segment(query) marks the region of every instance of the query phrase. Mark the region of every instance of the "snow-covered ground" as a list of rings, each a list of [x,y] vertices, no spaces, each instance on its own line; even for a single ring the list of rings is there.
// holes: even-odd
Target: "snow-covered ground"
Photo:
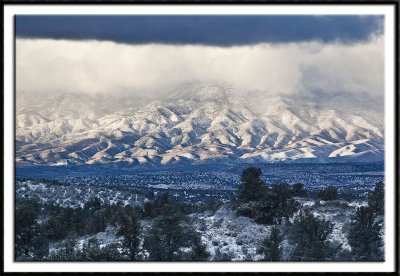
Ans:
[[[234,261],[259,260],[264,257],[256,252],[262,240],[270,234],[271,225],[258,224],[248,217],[236,216],[235,212],[230,206],[230,202],[225,202],[216,212],[208,211],[197,213],[192,213],[190,217],[195,229],[200,235],[210,255],[210,260],[217,260],[223,255]],[[112,204],[133,205],[137,204],[141,205],[147,200],[144,195],[128,189],[109,188],[91,185],[67,185],[51,184],[28,180],[16,182],[16,190],[17,202],[23,198],[37,200],[42,203],[74,208],[83,206],[86,202],[98,196],[104,204]],[[310,210],[316,216],[328,220],[334,224],[333,232],[328,236],[328,240],[340,246],[344,252],[351,250],[347,237],[350,222],[355,211],[358,207],[367,205],[366,200],[357,200],[347,201],[343,200],[331,201],[325,201],[306,198],[294,198],[301,204],[301,208]],[[95,235],[88,235],[77,237],[77,247],[80,247],[92,237],[96,237],[99,241],[101,247],[111,243],[119,243],[122,238],[116,235],[116,228],[109,226],[106,230]],[[288,260],[292,249],[286,237],[281,243],[283,260]],[[152,219],[141,220],[144,235],[149,230],[152,224]],[[62,241],[50,244],[50,253],[55,255],[62,245]],[[287,225],[276,225],[283,234],[287,234]],[[142,251],[141,255],[146,257],[146,252]],[[294,222],[294,215],[289,221]]]
[[[231,87],[207,83],[196,83],[183,87],[177,87],[170,92],[170,97],[144,100],[133,98],[102,97],[69,93],[55,96],[41,97],[38,103],[36,98],[28,102],[24,99],[18,103],[16,117],[17,163],[25,165],[45,165],[62,166],[70,164],[96,164],[125,162],[133,165],[154,164],[182,164],[220,160],[224,162],[261,161],[275,161],[305,159],[325,159],[334,162],[336,158],[362,161],[372,161],[383,160],[384,152],[384,135],[382,109],[377,107],[374,97],[369,100],[366,94],[361,99],[345,93],[328,97],[322,101],[311,103],[307,100],[294,99],[289,96],[271,96],[265,91],[243,91],[238,94],[250,96],[244,98],[238,97]],[[351,101],[351,109],[344,108]]]
[[[225,205],[215,213],[207,212],[192,215],[198,232],[201,233],[203,242],[207,245],[208,250],[211,255],[211,259],[215,257],[216,252],[227,253],[234,261],[259,260],[264,256],[257,254],[257,249],[260,245],[260,242],[267,237],[270,233],[271,226],[256,224],[252,219],[245,217],[237,217],[233,210]],[[345,229],[350,222],[355,210],[357,206],[365,206],[366,202],[359,201],[348,204],[344,201],[330,202],[320,202],[316,204],[314,200],[298,199],[304,208],[309,208],[315,216],[323,218],[332,222],[334,226],[332,233],[328,238],[329,241],[342,245],[342,250],[351,250],[346,237],[348,229]],[[283,251],[283,259],[287,259],[291,249],[287,239],[284,239],[281,244]],[[285,231],[285,225],[277,225],[278,229]],[[294,221],[292,216],[291,221]]]
[[[145,197],[140,193],[132,190],[132,191],[125,189],[115,189],[98,186],[90,186],[86,185],[80,186],[49,184],[45,184],[38,181],[32,181],[29,180],[25,181],[16,181],[16,194],[17,200],[24,199],[32,199],[45,204],[56,205],[64,207],[70,207],[75,208],[82,207],[87,202],[97,197],[105,204],[115,204],[119,203],[123,205],[139,205],[143,204]]]
[[[120,244],[123,239],[123,237],[117,235],[117,231],[116,227],[110,226],[108,226],[105,230],[104,232],[100,232],[96,234],[92,235],[86,235],[78,237],[75,238],[75,249],[77,250],[81,250],[84,244],[88,242],[90,239],[95,238],[98,240],[100,248],[102,248],[108,245],[113,244]],[[54,242],[49,245],[49,254],[50,256],[56,254],[63,248],[64,248],[64,244],[63,246],[64,241],[56,241],[58,242]]]
[[[210,212],[206,212],[192,215],[196,225],[196,229],[202,236],[202,241],[206,244],[212,260],[214,258],[218,250],[222,253],[226,253],[233,261],[256,260],[260,259],[262,256],[256,253],[259,243],[270,233],[270,226],[256,224],[252,219],[245,217],[237,217],[233,211],[225,205],[213,214]]]
[[[270,233],[272,225],[264,225],[255,223],[252,219],[240,216],[238,217],[228,204],[225,204],[215,212],[208,211],[200,213],[196,213],[189,215],[196,231],[200,234],[202,242],[206,245],[207,250],[210,255],[209,260],[218,260],[217,258],[224,254],[232,261],[253,261],[262,260],[263,256],[256,251],[261,243]],[[341,245],[341,251],[350,251],[351,249],[346,237],[351,217],[357,206],[363,206],[367,202],[352,202],[346,206],[346,203],[341,201],[333,202],[322,202],[315,204],[315,200],[299,199],[303,207],[311,209],[315,216],[323,218],[332,222],[334,226],[332,233],[327,239],[337,245]],[[120,236],[117,236],[117,230],[115,226],[108,226],[105,231],[92,235],[87,235],[76,238],[76,249],[81,249],[84,244],[94,237],[98,240],[101,248],[112,243],[119,243],[124,239]],[[286,236],[281,243],[282,255],[282,261],[289,260],[292,248]],[[50,255],[56,254],[63,247],[63,241],[55,242],[50,245]],[[146,219],[141,221],[144,235],[149,230],[152,224],[152,219]],[[275,226],[284,234],[286,226],[284,224]],[[141,247],[141,256],[146,256],[147,252]],[[181,251],[190,250],[187,248],[181,248]]]

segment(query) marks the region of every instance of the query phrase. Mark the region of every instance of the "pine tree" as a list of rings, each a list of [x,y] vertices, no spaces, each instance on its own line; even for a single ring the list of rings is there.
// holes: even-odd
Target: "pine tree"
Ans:
[[[338,198],[338,193],[337,188],[332,186],[329,186],[325,188],[318,192],[317,197],[319,199],[326,201],[337,200]]]
[[[300,211],[289,231],[289,240],[292,245],[294,245],[294,250],[292,253],[292,259],[296,261],[324,261],[331,260],[333,255],[337,252],[338,249],[333,247],[331,243],[327,239],[328,235],[332,233],[333,228],[333,224],[329,221],[315,217],[309,210],[304,211]]]
[[[101,249],[101,260],[104,261],[117,261],[126,260],[119,250],[120,246],[118,243],[110,243],[112,244],[108,244],[102,248]]]
[[[283,238],[279,231],[277,227],[272,227],[270,235],[264,239],[258,251],[265,256],[263,260],[268,261],[280,261],[281,259],[281,248],[280,243],[282,242]]]
[[[75,250],[76,242],[74,238],[70,237],[69,238],[68,237],[64,243],[65,245],[65,253],[67,260],[75,260],[76,258],[76,254]]]
[[[230,255],[224,252],[223,254],[220,249],[221,248],[217,248],[215,252],[215,254],[213,260],[214,261],[221,261],[225,262],[232,261],[232,260],[231,256],[228,256]]]
[[[97,238],[93,237],[83,244],[82,249],[78,254],[78,259],[82,261],[101,261],[101,253],[100,244]]]
[[[196,235],[195,236],[192,240],[193,244],[192,249],[192,251],[189,257],[189,261],[207,261],[209,257],[209,253],[207,251],[207,247],[201,241],[201,240],[200,236]]]
[[[272,224],[277,221],[280,225],[283,218],[287,221],[290,216],[298,210],[299,205],[293,198],[293,191],[290,185],[286,184],[274,184],[270,187],[267,187],[261,179],[261,169],[257,168],[247,168],[242,173],[242,182],[237,192],[237,204],[236,214],[239,216],[245,216],[254,218],[255,222],[263,224]]]
[[[15,211],[15,257],[18,258],[28,259],[32,258],[34,249],[33,242],[35,238],[40,232],[40,226],[36,221],[38,217],[40,209],[40,206],[36,203],[32,201],[22,201]]]
[[[260,168],[251,167],[244,170],[241,175],[241,184],[238,189],[237,194],[238,201],[241,203],[245,203],[258,200],[262,198],[266,189],[266,187],[264,183],[261,179],[262,172]]]
[[[59,240],[67,236],[67,230],[65,227],[64,228],[61,220],[57,217],[51,217],[45,224],[45,228],[46,234],[48,239],[53,240]]]
[[[83,243],[82,249],[75,248],[76,243],[74,239],[69,236],[64,243],[64,249],[59,250],[57,253],[52,255],[48,260],[55,261],[116,261],[125,260],[119,251],[120,245],[119,243],[113,243],[100,247],[100,242],[94,237]]]
[[[101,205],[101,201],[98,197],[94,197],[94,198],[84,204],[84,209],[89,210],[100,210],[102,206]]]
[[[162,230],[157,224],[153,224],[153,225],[150,229],[145,237],[143,246],[144,248],[149,254],[148,260],[151,261],[166,261],[167,259],[166,253],[165,242],[163,239],[163,235]]]
[[[95,210],[92,214],[88,219],[86,223],[86,232],[89,234],[95,234],[99,232],[103,232],[106,228],[107,225],[106,224],[104,212],[104,208],[103,210]]]
[[[380,235],[381,225],[381,221],[377,220],[376,215],[373,209],[369,207],[362,206],[356,210],[355,214],[353,218],[348,236],[349,245],[351,246],[353,255],[355,260],[370,261],[375,261],[383,259],[382,245],[383,245],[382,240]]]
[[[40,232],[41,233],[37,233],[33,239],[32,243],[33,247],[33,252],[34,260],[42,260],[44,259],[48,256],[49,252],[49,242],[47,238]]]
[[[302,197],[306,197],[307,195],[307,193],[304,188],[304,184],[300,183],[295,183],[297,184],[292,185],[292,192],[293,196]]]
[[[129,209],[128,211],[126,210],[121,214],[118,222],[119,228],[118,234],[123,236],[124,240],[123,241],[123,246],[128,250],[129,254],[129,259],[133,261],[138,260],[138,256],[140,243],[141,227],[138,215],[134,210]]]
[[[149,260],[154,261],[172,261],[178,259],[179,251],[180,247],[190,245],[190,240],[186,238],[189,233],[189,231],[183,222],[183,218],[181,214],[173,214],[175,215],[162,216],[158,217],[155,221],[153,225],[148,233],[145,238],[144,243],[144,247],[149,253]]]
[[[273,216],[278,219],[278,224],[281,224],[282,218],[288,220],[290,216],[298,210],[299,204],[295,200],[291,199],[292,195],[293,195],[291,187],[287,184],[281,184],[279,185],[275,184],[271,186],[271,191],[273,202]]]
[[[383,182],[379,182],[377,183],[376,184],[374,190],[370,195],[368,199],[368,205],[371,209],[374,212],[379,215],[383,215],[384,213],[384,186]]]
[[[68,237],[63,243],[64,248],[58,251],[56,254],[52,254],[49,259],[52,261],[81,261],[80,256],[81,258],[81,254],[78,258],[77,254],[82,252],[78,252],[78,250],[75,250],[76,242],[74,238],[70,237]]]

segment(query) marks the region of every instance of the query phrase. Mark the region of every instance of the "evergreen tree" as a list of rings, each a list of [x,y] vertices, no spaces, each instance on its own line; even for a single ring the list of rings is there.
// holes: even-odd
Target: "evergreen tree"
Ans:
[[[198,212],[211,211],[214,213],[215,212],[223,205],[223,202],[221,200],[217,199],[210,199],[204,203],[197,206],[197,210]]]
[[[229,256],[230,255],[224,252],[223,254],[220,249],[221,248],[217,248],[217,249],[214,256],[213,261],[224,261],[222,262],[232,261],[231,257]]]
[[[76,242],[72,237],[68,237],[63,243],[64,248],[59,250],[56,254],[51,255],[50,259],[48,260],[55,261],[80,261],[80,260],[77,255],[77,250],[75,250]]]
[[[101,255],[100,244],[97,238],[93,237],[83,244],[82,249],[78,254],[78,259],[82,261],[101,261]]]
[[[295,183],[297,184],[292,185],[292,195],[298,197],[306,197],[307,195],[307,193],[305,189],[304,188],[304,184],[300,183]]]
[[[269,261],[280,261],[281,259],[281,250],[280,243],[282,242],[283,238],[279,231],[276,227],[272,227],[270,235],[263,240],[261,245],[259,248],[258,252],[264,255],[264,259],[262,260]]]
[[[382,240],[380,235],[381,225],[382,222],[376,219],[376,216],[373,209],[369,207],[362,206],[356,210],[355,214],[353,218],[348,236],[349,245],[351,246],[353,255],[356,260],[369,261],[373,261],[382,260],[383,258],[382,246],[383,246]]]
[[[241,175],[241,184],[238,189],[237,194],[238,201],[241,203],[245,203],[258,200],[262,198],[265,192],[266,188],[265,184],[261,179],[262,172],[260,168],[251,167],[244,170]]]
[[[70,208],[66,207],[68,208],[63,208],[60,213],[61,217],[61,221],[63,222],[63,226],[68,230],[66,231],[74,231],[76,221],[75,220],[75,213],[73,208]]]
[[[274,222],[275,211],[274,208],[275,205],[272,197],[265,195],[263,199],[259,201],[255,202],[254,201],[243,204],[238,207],[236,211],[237,215],[241,215],[250,217],[254,219],[256,223],[265,224],[273,224]]]
[[[84,209],[87,210],[100,210],[102,208],[101,201],[98,197],[94,197],[94,198],[84,204]]]
[[[157,199],[158,202],[160,206],[167,205],[169,202],[169,193],[168,191],[163,193],[162,193],[160,197],[160,198]]]
[[[138,260],[138,256],[140,243],[141,227],[139,219],[139,216],[134,209],[128,209],[123,211],[118,222],[119,228],[118,234],[124,236],[123,245],[129,252],[129,259],[133,261]]]
[[[63,226],[62,221],[57,217],[51,217],[51,218],[47,220],[44,227],[46,232],[47,238],[51,240],[59,240],[67,236],[67,229]]]
[[[326,201],[337,200],[338,198],[338,193],[337,188],[332,186],[329,186],[325,188],[318,192],[317,197],[319,199]]]
[[[36,202],[32,201],[23,201],[18,206],[15,211],[15,257],[20,258],[29,259],[33,257],[33,250],[34,252],[33,242],[35,238],[40,232],[40,226],[36,221],[38,217],[41,208]]]
[[[293,196],[291,187],[287,184],[279,184],[281,185],[274,184],[271,188],[271,192],[273,203],[273,216],[278,219],[278,224],[282,224],[281,223],[282,218],[284,218],[288,221],[289,217],[298,210],[300,205],[294,200],[290,198]]]
[[[37,233],[33,239],[32,243],[33,249],[33,259],[36,260],[42,260],[46,258],[48,256],[49,252],[49,242],[47,238],[40,232],[41,233]]]
[[[242,183],[237,192],[238,204],[236,211],[237,215],[245,216],[253,218],[257,223],[268,224],[272,224],[276,222],[281,224],[283,217],[287,221],[290,216],[297,211],[300,205],[293,199],[293,191],[291,186],[287,184],[275,184],[270,187],[267,187],[260,178],[261,176],[261,169],[257,168],[248,168],[243,171],[242,176]]]
[[[124,256],[121,254],[119,250],[120,246],[118,243],[110,243],[112,244],[108,244],[102,248],[101,247],[100,256],[101,254],[100,260],[103,261],[118,261],[125,260]]]
[[[149,217],[151,218],[156,217],[156,216],[153,203],[149,201],[148,201],[144,203],[143,207],[144,215],[145,217]]]
[[[190,239],[186,239],[189,234],[190,236],[190,231],[184,223],[183,218],[181,214],[173,214],[175,215],[162,216],[158,217],[155,221],[149,232],[146,236],[144,242],[144,248],[149,252],[149,260],[154,261],[172,261],[180,258],[179,253],[180,255],[179,249],[184,246],[190,246]]]
[[[337,252],[338,248],[333,248],[332,244],[327,239],[328,235],[332,233],[333,228],[333,224],[329,221],[315,217],[310,211],[306,210],[307,211],[300,211],[289,231],[289,240],[292,245],[294,245],[294,250],[292,253],[292,259],[296,261],[324,261],[331,260],[334,254]]]
[[[74,247],[76,244],[73,238],[69,237],[64,243],[64,249],[59,250],[56,254],[53,254],[49,260],[54,261],[116,261],[125,260],[119,251],[120,244],[116,243],[112,243],[101,247],[99,241],[94,237],[83,243],[82,249],[80,250]]]
[[[151,261],[166,261],[167,259],[167,255],[165,245],[166,241],[163,238],[163,232],[159,225],[158,224],[154,224],[150,229],[146,236],[145,237],[143,246],[144,248],[149,254],[148,260]]]
[[[91,212],[92,214],[87,218],[86,227],[86,233],[91,234],[95,234],[99,232],[103,232],[106,228],[106,222],[104,213],[104,209],[97,210],[95,209]]]
[[[377,183],[376,184],[374,190],[369,196],[368,201],[368,205],[371,209],[374,212],[379,215],[383,215],[384,213],[384,186],[383,182],[379,182]]]
[[[209,257],[209,253],[207,251],[207,247],[201,241],[201,240],[200,236],[196,235],[193,239],[193,242],[192,251],[189,257],[189,261],[207,261]]]
[[[75,260],[76,258],[76,254],[75,250],[76,242],[72,237],[68,237],[64,243],[65,247],[65,255],[67,259],[65,260]]]

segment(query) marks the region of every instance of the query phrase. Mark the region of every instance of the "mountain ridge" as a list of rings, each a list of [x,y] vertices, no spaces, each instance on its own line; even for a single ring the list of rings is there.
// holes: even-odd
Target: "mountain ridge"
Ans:
[[[373,110],[368,117],[369,101],[364,99],[351,103],[356,106],[355,111],[342,109],[334,104],[329,105],[311,101],[302,101],[290,96],[276,96],[258,91],[245,93],[239,90],[221,85],[205,84],[194,84],[181,87],[158,99],[119,98],[90,96],[68,95],[44,99],[39,107],[32,106],[27,103],[18,105],[16,119],[17,165],[42,165],[95,164],[125,162],[133,165],[150,164],[162,165],[169,164],[192,164],[208,162],[248,162],[257,161],[268,162],[310,159],[321,160],[330,159],[333,163],[335,158],[374,161],[383,160],[384,150],[384,139],[383,124]],[[347,100],[345,93],[342,100],[337,94],[335,101],[342,103]]]

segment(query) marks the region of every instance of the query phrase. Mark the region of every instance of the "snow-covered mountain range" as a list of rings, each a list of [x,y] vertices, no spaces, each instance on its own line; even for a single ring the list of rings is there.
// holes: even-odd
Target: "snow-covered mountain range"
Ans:
[[[38,94],[33,97],[22,92],[17,93],[16,128],[16,160],[18,165],[39,165],[92,164],[118,162],[124,162],[132,164],[175,164],[217,162],[256,162],[294,160],[306,160],[332,161],[339,160],[372,161],[383,160],[384,150],[383,103],[366,95],[362,97],[344,93],[333,95],[327,95],[321,92],[302,96],[272,96],[262,91],[242,91],[222,85],[208,84],[189,84],[160,94],[158,98],[130,96],[121,94],[117,96],[106,95],[66,94],[56,93],[52,96]]]

